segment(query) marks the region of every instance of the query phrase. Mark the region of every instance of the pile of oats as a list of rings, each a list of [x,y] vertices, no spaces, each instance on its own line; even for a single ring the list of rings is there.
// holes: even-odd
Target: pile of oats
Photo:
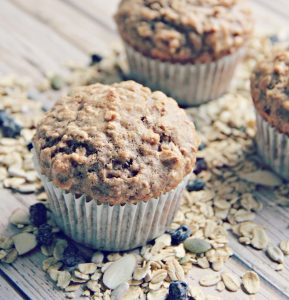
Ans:
[[[19,255],[24,255],[37,246],[45,257],[42,268],[49,276],[56,286],[65,292],[66,298],[97,299],[118,299],[127,300],[134,299],[163,300],[168,296],[171,282],[178,281],[187,283],[188,295],[197,300],[219,298],[214,296],[205,295],[200,287],[214,286],[220,292],[227,290],[233,293],[239,290],[242,283],[244,292],[255,295],[260,289],[260,279],[254,271],[248,271],[240,278],[231,273],[222,271],[224,265],[233,254],[228,241],[228,231],[232,231],[241,244],[266,252],[269,259],[277,263],[276,270],[280,271],[284,266],[284,256],[289,254],[289,240],[280,241],[280,245],[272,245],[265,229],[254,221],[257,212],[262,211],[262,205],[255,196],[256,187],[261,185],[270,187],[280,200],[280,205],[288,205],[289,188],[274,174],[264,167],[257,154],[254,141],[255,129],[254,110],[250,99],[249,84],[250,73],[257,60],[261,59],[272,50],[272,41],[278,41],[278,36],[265,37],[261,36],[254,39],[251,43],[247,57],[239,69],[231,91],[223,97],[199,108],[188,109],[202,137],[202,143],[198,157],[196,169],[192,175],[181,206],[169,231],[142,248],[120,253],[110,253],[94,252],[77,245],[77,253],[67,249],[73,242],[65,238],[59,231],[48,211],[47,223],[53,240],[48,239],[49,245],[39,245],[41,227],[33,225],[28,210],[19,209],[13,212],[9,221],[17,227],[20,232],[12,237],[0,237],[0,262],[13,263]],[[39,200],[46,200],[45,194],[33,168],[30,150],[30,141],[35,129],[35,125],[43,113],[43,109],[23,83],[16,81],[2,80],[0,84],[1,105],[0,110],[6,110],[22,127],[20,135],[15,138],[0,138],[0,177],[4,187],[25,193],[37,191]],[[52,77],[36,89],[38,94],[51,89],[59,89],[98,82],[109,83],[123,80],[126,69],[122,52],[115,51],[111,57],[102,59],[98,57],[98,62],[87,67],[70,66],[72,74],[69,78]],[[213,270],[209,274],[198,279],[199,285],[191,282],[194,267]]]

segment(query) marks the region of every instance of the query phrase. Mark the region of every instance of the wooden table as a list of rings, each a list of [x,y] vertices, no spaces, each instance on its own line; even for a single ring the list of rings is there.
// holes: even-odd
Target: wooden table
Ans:
[[[38,82],[48,73],[56,73],[63,74],[67,72],[64,66],[69,60],[85,64],[88,60],[88,53],[95,52],[104,54],[108,52],[112,44],[119,41],[112,18],[118,1],[113,0],[0,0],[0,76],[12,73],[21,76],[27,76]],[[39,253],[26,256],[18,260],[12,265],[0,265],[0,300],[29,299],[64,299],[63,293],[56,289],[39,267],[43,258]],[[226,268],[239,275],[249,268],[254,269],[262,279],[262,289],[255,299],[289,299],[289,262],[287,257],[285,270],[281,272],[276,272],[272,269],[270,261],[264,254],[248,247],[242,247],[233,236],[230,242],[235,254],[226,265]],[[289,0],[255,0],[252,4],[256,16],[257,26],[269,28],[289,26]],[[276,206],[271,206],[268,195],[261,199],[264,205],[264,209],[258,216],[256,221],[265,227],[272,240],[276,242],[289,237],[289,209],[280,208]],[[34,197],[14,194],[7,190],[0,190],[0,233],[13,231],[11,227],[7,227],[9,213],[17,207],[27,206],[35,201]],[[245,294],[241,292],[236,294],[224,292],[223,299],[245,299]],[[200,276],[204,270],[197,270],[196,276]],[[210,288],[206,288],[206,294],[210,292]]]

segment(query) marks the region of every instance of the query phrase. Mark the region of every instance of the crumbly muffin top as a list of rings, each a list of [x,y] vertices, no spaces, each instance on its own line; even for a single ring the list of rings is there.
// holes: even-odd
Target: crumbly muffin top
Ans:
[[[252,96],[256,109],[262,117],[281,132],[289,135],[289,49],[285,50],[279,51],[257,65],[252,75],[251,82],[251,90]]]
[[[250,10],[245,6],[243,0],[122,0],[115,17],[122,38],[133,48],[147,56],[165,61],[184,63],[205,63],[213,61],[234,52],[242,46],[248,39],[251,34],[253,26],[252,18]]]
[[[175,101],[159,91],[155,92],[133,81],[127,81],[109,86],[100,84],[77,88],[68,96],[61,98],[45,116],[38,126],[33,141],[37,155],[40,161],[41,172],[49,178],[54,184],[62,189],[79,194],[85,194],[101,203],[120,204],[152,199],[173,189],[181,182],[184,177],[192,171],[195,161],[198,144],[198,140],[193,123],[189,119],[184,110],[180,109]]]

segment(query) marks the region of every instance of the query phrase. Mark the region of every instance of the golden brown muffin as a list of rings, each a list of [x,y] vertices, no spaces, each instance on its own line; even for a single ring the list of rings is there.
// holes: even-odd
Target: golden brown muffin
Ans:
[[[251,93],[257,111],[269,124],[278,129],[279,132],[289,135],[289,50],[283,50],[273,54],[273,55],[257,65],[252,75],[251,82]]]
[[[115,19],[117,23],[119,31],[123,39],[132,47],[144,55],[149,57],[166,61],[182,63],[208,63],[235,52],[245,44],[252,32],[253,25],[252,18],[250,11],[244,4],[244,0],[122,0],[119,6]]]
[[[33,142],[35,146],[36,154],[39,159],[42,174],[46,175],[56,186],[64,190],[80,194],[85,194],[101,203],[120,204],[152,199],[173,189],[191,172],[195,163],[198,141],[194,126],[184,111],[178,107],[176,102],[161,92],[153,92],[148,88],[132,81],[128,81],[111,85],[97,84],[76,89],[72,94],[59,100],[39,124]]]

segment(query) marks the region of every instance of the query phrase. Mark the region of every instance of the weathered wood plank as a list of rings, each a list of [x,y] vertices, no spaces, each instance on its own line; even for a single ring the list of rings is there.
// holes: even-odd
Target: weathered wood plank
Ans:
[[[76,8],[86,16],[98,24],[104,26],[113,32],[116,31],[116,27],[114,22],[113,20],[113,16],[116,11],[119,0],[100,0],[96,1],[84,0],[80,1],[76,0],[62,0],[62,1],[67,3]]]
[[[42,0],[40,6],[38,0],[29,0],[25,1],[17,0],[12,0],[13,3],[26,12],[41,22],[49,26],[62,36],[63,38],[71,43],[81,50],[87,52],[96,52],[104,54],[109,50],[109,46],[116,36],[115,32],[108,30],[107,26],[102,26],[88,18],[72,6],[58,0]]]
[[[88,58],[85,54],[61,37],[50,28],[49,27],[34,19],[6,0],[0,2],[0,36],[1,40],[0,47],[0,53],[9,52],[13,55],[16,61],[21,59],[38,69],[43,73],[47,73],[51,72],[56,73],[65,73],[66,69],[62,66],[69,60],[74,60],[80,63],[86,63]],[[14,70],[22,75],[21,71],[16,69]],[[11,63],[9,60],[7,64]]]
[[[16,300],[23,299],[16,291],[14,287],[9,284],[1,274],[1,271],[0,274],[0,300],[7,300],[11,299]]]

